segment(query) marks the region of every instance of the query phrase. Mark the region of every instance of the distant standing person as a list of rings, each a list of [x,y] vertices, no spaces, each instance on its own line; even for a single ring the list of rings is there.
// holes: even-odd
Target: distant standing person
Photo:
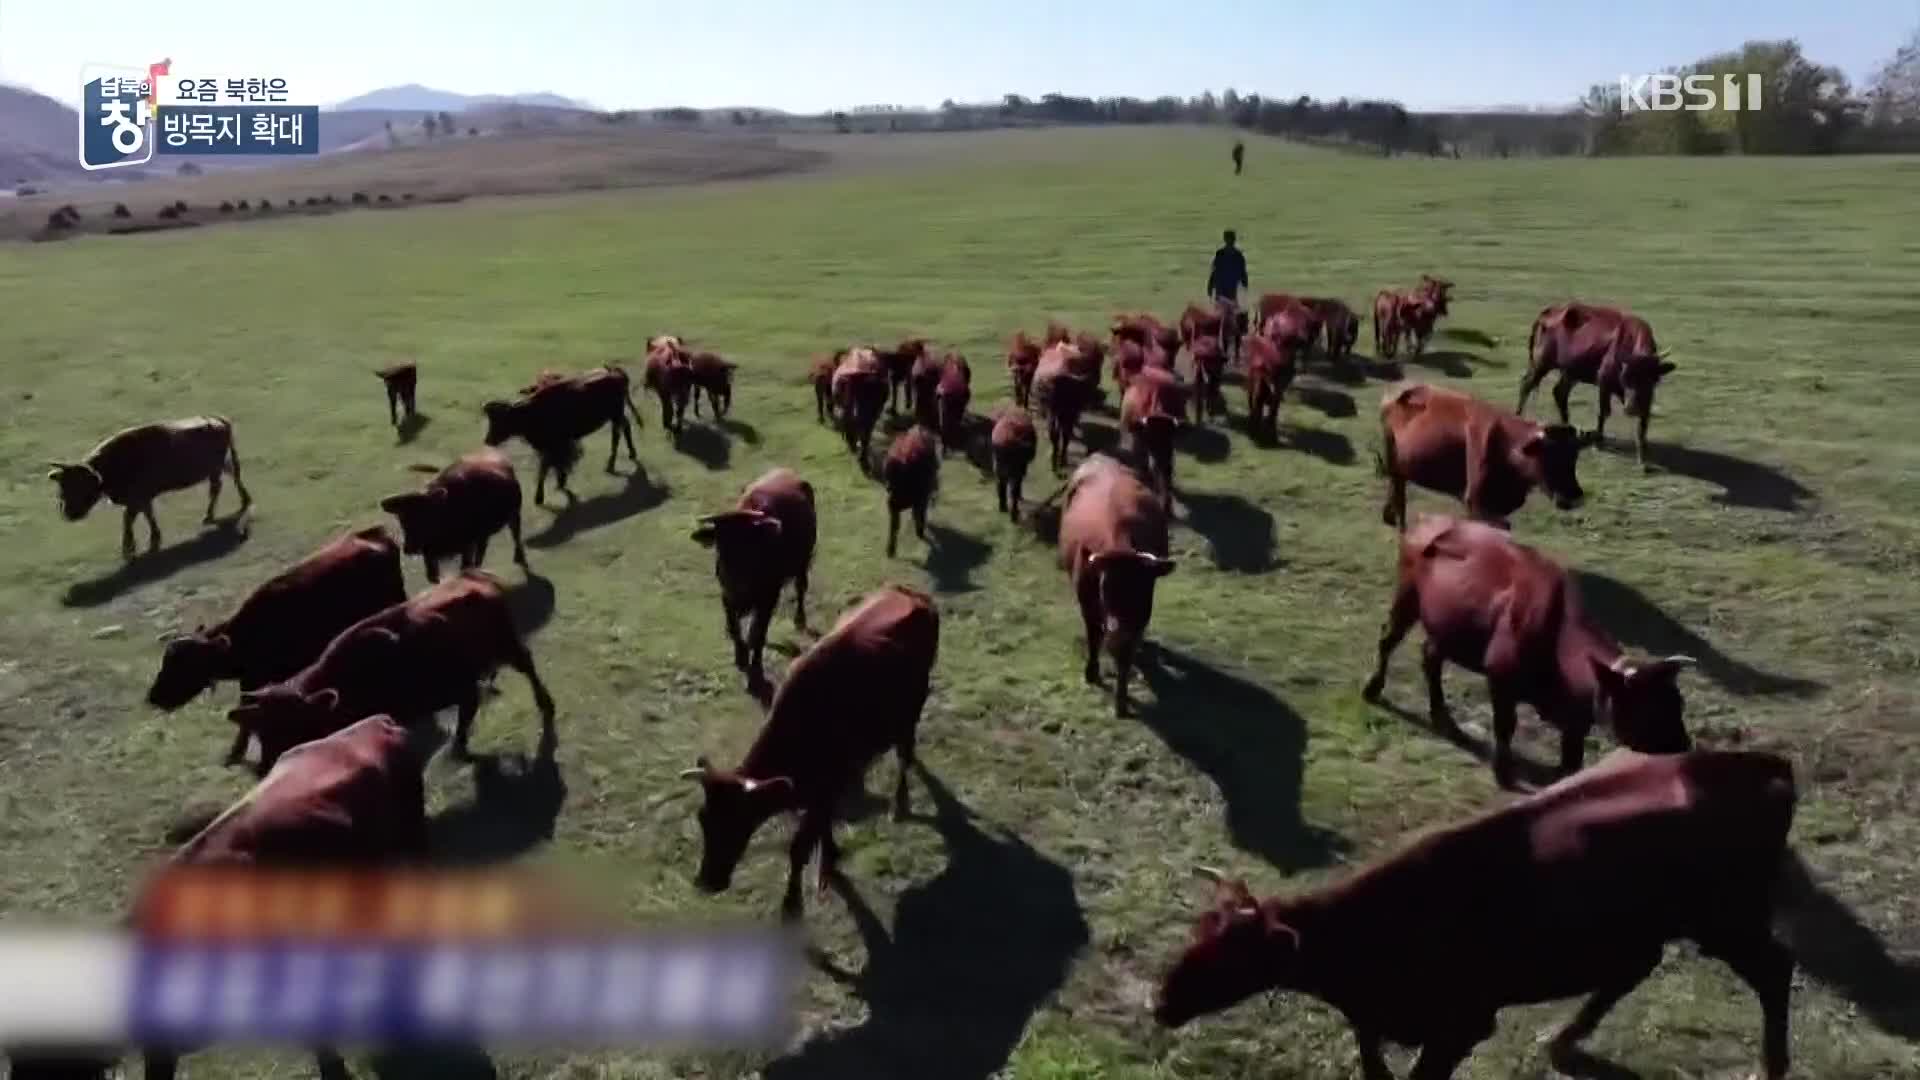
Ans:
[[[1242,141],[1236,140],[1232,148],[1231,155],[1236,176],[1242,173],[1245,149]]]
[[[1223,232],[1223,244],[1214,254],[1207,286],[1209,297],[1223,299],[1238,305],[1238,291],[1249,284],[1249,279],[1244,254],[1236,247],[1236,234],[1232,229]]]

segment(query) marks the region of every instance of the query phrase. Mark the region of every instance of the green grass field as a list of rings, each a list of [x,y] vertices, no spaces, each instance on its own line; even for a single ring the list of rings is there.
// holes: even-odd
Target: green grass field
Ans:
[[[1169,1035],[1148,1020],[1144,998],[1207,896],[1188,871],[1198,861],[1241,871],[1261,893],[1301,887],[1392,847],[1400,836],[1501,802],[1486,764],[1406,718],[1359,701],[1394,567],[1371,459],[1381,378],[1306,376],[1284,406],[1279,446],[1250,442],[1237,424],[1193,435],[1180,457],[1174,575],[1162,584],[1133,720],[1080,680],[1079,622],[1050,544],[995,515],[991,483],[958,454],[945,463],[931,550],[910,538],[886,560],[884,501],[813,414],[805,362],[831,345],[921,333],[973,362],[977,412],[1007,400],[1003,341],[1052,317],[1092,327],[1123,307],[1173,313],[1200,292],[1221,227],[1239,228],[1256,285],[1367,299],[1430,270],[1457,281],[1453,316],[1414,377],[1452,383],[1511,407],[1537,309],[1569,296],[1628,305],[1649,319],[1679,367],[1660,393],[1649,475],[1620,450],[1584,455],[1585,508],[1562,515],[1538,498],[1515,517],[1516,533],[1579,566],[1590,603],[1628,644],[1702,660],[1683,682],[1697,739],[1790,754],[1802,790],[1784,928],[1801,960],[1793,1012],[1797,1074],[1828,1079],[1920,1075],[1920,909],[1913,800],[1920,759],[1920,445],[1911,437],[1920,361],[1920,162],[1905,160],[1384,161],[1256,143],[1236,180],[1221,132],[1108,130],[821,142],[844,158],[818,175],[707,187],[517,199],[0,249],[0,459],[0,856],[0,913],[73,918],[116,914],[182,808],[230,801],[249,777],[221,766],[232,687],[167,717],[143,704],[163,634],[222,616],[249,588],[339,530],[380,519],[375,502],[480,440],[480,405],[542,370],[635,360],[648,333],[675,331],[742,364],[732,424],[691,426],[676,453],[651,411],[639,438],[648,484],[603,475],[592,438],[571,515],[527,508],[533,579],[516,591],[561,714],[557,772],[526,761],[538,728],[526,685],[508,672],[476,725],[475,749],[501,755],[479,771],[439,757],[428,768],[437,842],[458,858],[533,858],[585,877],[635,918],[730,914],[771,919],[785,878],[785,826],[762,832],[728,895],[695,892],[697,787],[674,777],[698,753],[737,756],[760,722],[721,634],[710,560],[688,529],[769,466],[792,465],[817,486],[823,520],[812,604],[819,628],[873,586],[898,580],[936,593],[944,638],[920,748],[937,787],[912,779],[917,820],[898,824],[864,804],[839,829],[858,906],[834,896],[810,905],[807,926],[827,965],[803,983],[804,1031],[780,1054],[675,1055],[496,1052],[502,1075],[1043,1078],[1355,1075],[1354,1045],[1339,1017],[1307,998],[1276,994]],[[256,508],[245,530],[200,532],[197,494],[160,502],[167,552],[122,571],[113,507],[76,526],[59,519],[42,461],[75,458],[122,425],[203,411],[231,416]],[[1758,1067],[1758,1004],[1722,967],[1678,948],[1591,1041],[1592,1050],[1648,1078],[1742,1076]],[[1463,1077],[1552,1076],[1541,1041],[1574,1006],[1510,1009]],[[397,446],[373,367],[406,356],[421,362],[424,429]],[[216,1052],[187,1060],[193,1076],[310,1075],[309,1057]],[[1419,710],[1417,648],[1404,647],[1387,691],[1400,710]],[[1485,696],[1470,675],[1448,675],[1461,718],[1485,730]],[[359,1059],[362,1074],[461,1075],[405,1058]],[[775,622],[770,666],[805,645],[785,609]],[[1581,389],[1574,420],[1590,426],[1594,392]],[[1529,755],[1552,760],[1528,712]],[[522,583],[499,542],[491,569]],[[1037,466],[1029,498],[1055,486]],[[1091,416],[1097,446],[1114,420]]]

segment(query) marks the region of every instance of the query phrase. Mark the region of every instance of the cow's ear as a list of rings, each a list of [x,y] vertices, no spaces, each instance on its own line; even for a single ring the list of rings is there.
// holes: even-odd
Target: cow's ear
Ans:
[[[1577,330],[1585,321],[1585,316],[1578,308],[1571,308],[1565,311],[1562,320],[1562,325],[1569,331]]]
[[[340,696],[338,690],[331,688],[325,688],[304,697],[305,704],[313,708],[330,713],[334,712],[339,708]]]
[[[713,522],[702,522],[691,534],[692,539],[703,546],[713,547],[717,540],[717,528]]]
[[[1538,430],[1529,435],[1521,444],[1519,448],[1522,453],[1532,457],[1539,457],[1545,452],[1547,437],[1545,430]]]
[[[1636,673],[1624,657],[1617,658],[1611,663],[1604,662],[1596,657],[1588,657],[1596,683],[1606,697],[1617,700],[1625,690],[1628,683]]]
[[[382,511],[391,514],[398,514],[416,498],[416,493],[405,493],[390,495],[381,499],[378,505]]]
[[[1657,376],[1663,377],[1671,373],[1675,370],[1677,365],[1673,362],[1667,361],[1661,361],[1657,368]]]

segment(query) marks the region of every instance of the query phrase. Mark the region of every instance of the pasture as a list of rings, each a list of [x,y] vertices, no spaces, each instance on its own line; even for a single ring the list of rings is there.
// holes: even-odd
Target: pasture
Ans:
[[[785,877],[786,826],[763,830],[726,895],[696,893],[698,786],[674,777],[700,753],[735,761],[759,723],[721,632],[711,553],[688,539],[693,523],[776,463],[796,468],[818,489],[822,531],[809,604],[819,630],[870,588],[895,580],[933,592],[944,624],[907,823],[879,811],[894,765],[885,759],[840,833],[852,894],[809,900],[803,1032],[777,1054],[495,1053],[501,1076],[1040,1077],[1354,1076],[1354,1044],[1341,1018],[1303,996],[1271,995],[1169,1035],[1147,1018],[1145,996],[1209,895],[1189,874],[1196,862],[1244,874],[1259,894],[1296,888],[1502,799],[1484,762],[1425,728],[1416,648],[1397,654],[1383,709],[1360,701],[1394,568],[1372,457],[1383,377],[1311,366],[1285,402],[1276,446],[1247,438],[1240,386],[1227,387],[1234,425],[1192,432],[1181,445],[1172,576],[1161,583],[1133,719],[1081,681],[1080,625],[1051,543],[994,513],[992,482],[960,454],[945,461],[928,547],[908,535],[886,560],[884,497],[814,416],[806,359],[838,344],[922,334],[973,362],[975,413],[1007,401],[1004,340],[1051,317],[1092,329],[1124,307],[1172,315],[1200,293],[1222,227],[1238,228],[1255,288],[1339,295],[1355,306],[1428,270],[1459,283],[1433,351],[1405,371],[1513,406],[1533,314],[1568,296],[1629,306],[1649,320],[1679,366],[1660,391],[1646,476],[1623,447],[1581,455],[1584,508],[1561,514],[1537,494],[1514,519],[1516,534],[1579,567],[1589,604],[1627,645],[1700,658],[1681,683],[1699,742],[1776,749],[1794,760],[1801,792],[1782,933],[1798,952],[1792,1032],[1798,1074],[1834,1080],[1920,1073],[1920,889],[1913,872],[1920,740],[1920,445],[1909,434],[1920,387],[1920,225],[1911,211],[1920,162],[1893,160],[1382,161],[1251,140],[1246,176],[1231,175],[1223,132],[1106,130],[810,141],[840,158],[818,174],[708,186],[502,199],[0,249],[0,611],[0,915],[113,916],[183,808],[231,801],[250,777],[222,766],[231,685],[168,717],[143,703],[165,633],[220,617],[251,587],[341,529],[382,520],[375,502],[479,443],[482,400],[511,393],[542,369],[637,361],[647,334],[673,331],[742,365],[729,422],[691,422],[677,451],[642,397],[644,481],[602,474],[603,432],[588,440],[572,509],[526,507],[531,577],[492,546],[560,710],[557,761],[531,761],[538,721],[523,681],[507,675],[475,724],[476,766],[437,757],[428,768],[435,843],[453,859],[537,859],[584,877],[636,919],[729,913],[772,919]],[[116,508],[65,523],[43,471],[127,424],[203,412],[230,416],[255,508],[247,522],[202,532],[197,493],[162,497],[163,552],[121,568]],[[1647,1078],[1745,1075],[1758,1065],[1759,1006],[1723,967],[1679,950],[1600,1027],[1589,1048]],[[1572,1002],[1510,1011],[1460,1075],[1486,1079],[1552,1076],[1540,1039],[1573,1012]],[[421,363],[421,424],[397,442],[373,368],[408,357]],[[310,1075],[308,1057],[219,1051],[186,1060],[193,1076]],[[360,1075],[486,1075],[470,1052],[448,1061],[352,1059]],[[1448,673],[1457,715],[1484,733],[1488,711],[1477,679]],[[789,593],[772,627],[769,674],[812,638],[793,629]],[[1523,753],[1553,760],[1531,711],[1523,713]],[[1055,488],[1042,455],[1026,485],[1032,501]],[[1110,411],[1087,418],[1094,446],[1115,440]],[[1590,427],[1595,394],[1582,387],[1573,419]]]

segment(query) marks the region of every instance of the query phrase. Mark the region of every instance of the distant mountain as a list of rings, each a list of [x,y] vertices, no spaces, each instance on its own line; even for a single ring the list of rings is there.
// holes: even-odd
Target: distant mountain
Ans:
[[[379,89],[330,106],[330,111],[379,110],[426,112],[460,112],[470,108],[489,105],[514,104],[585,110],[592,110],[592,105],[550,93],[533,93],[510,95],[469,95],[435,89],[416,84]]]
[[[75,111],[62,103],[26,89],[0,85],[0,186],[10,190],[18,182],[70,177],[82,174],[76,155],[78,124]]]

